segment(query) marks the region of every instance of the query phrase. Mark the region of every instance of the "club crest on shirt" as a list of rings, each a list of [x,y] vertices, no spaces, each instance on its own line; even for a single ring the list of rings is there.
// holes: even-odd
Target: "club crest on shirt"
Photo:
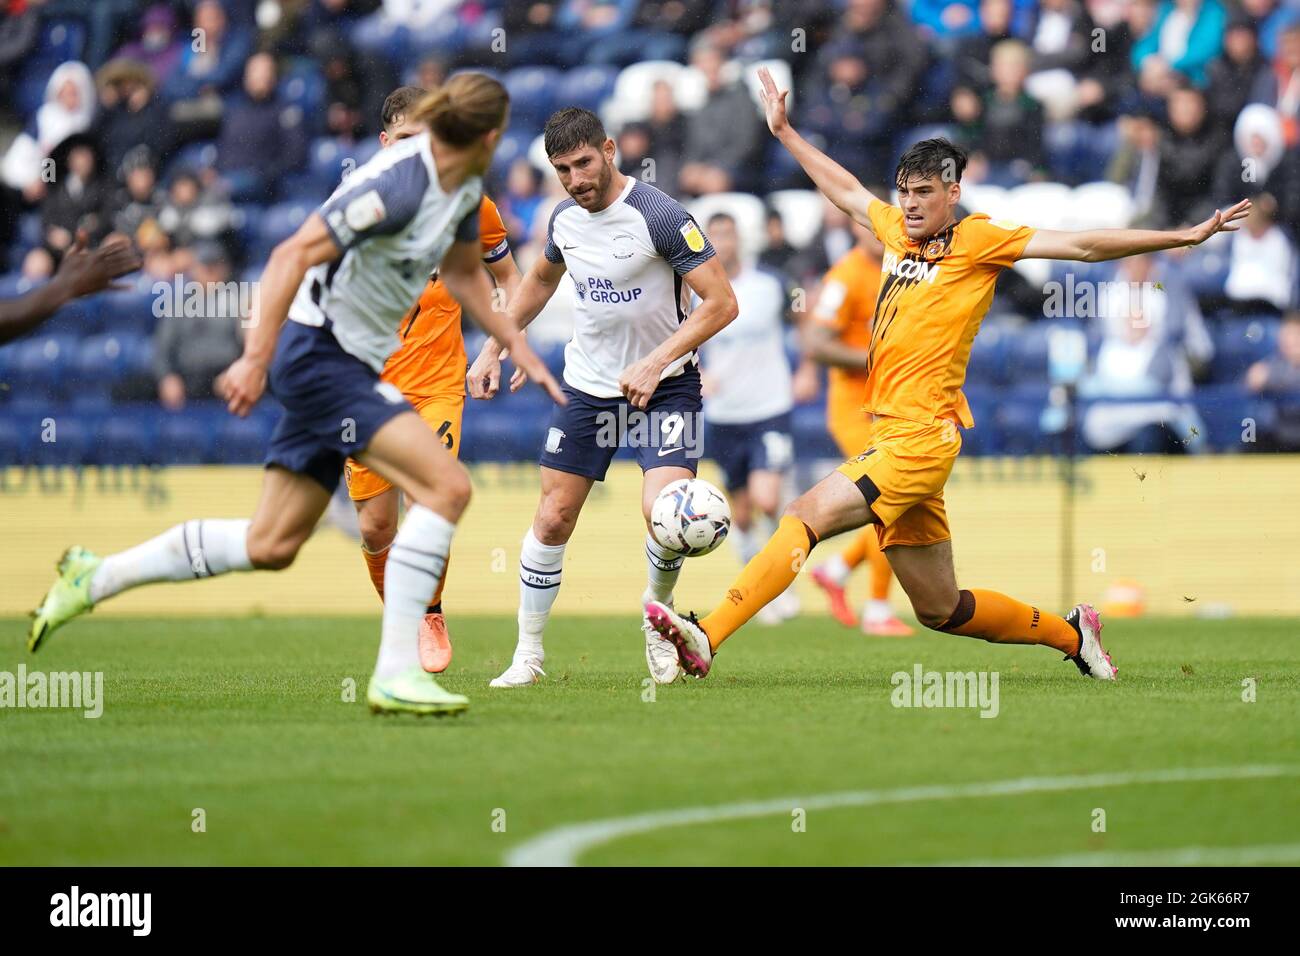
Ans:
[[[704,248],[705,243],[703,235],[694,221],[689,221],[681,226],[679,231],[685,240],[689,249],[694,252],[701,252]]]
[[[633,257],[635,250],[635,241],[630,235],[624,234],[619,234],[614,237],[612,244],[612,254],[615,259],[627,259]]]
[[[944,244],[942,240],[938,238],[933,238],[925,246],[922,253],[924,258],[929,259],[937,258],[943,254],[944,248]]]

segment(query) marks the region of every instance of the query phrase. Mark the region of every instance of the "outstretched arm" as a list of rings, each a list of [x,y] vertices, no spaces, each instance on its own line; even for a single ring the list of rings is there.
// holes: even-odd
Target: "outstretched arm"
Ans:
[[[37,327],[62,306],[73,299],[109,288],[114,278],[140,269],[140,257],[125,237],[110,238],[93,251],[87,249],[85,232],[79,232],[73,244],[65,254],[56,273],[50,281],[16,300],[0,302],[0,344],[10,341]]]
[[[778,91],[770,72],[764,67],[757,71],[762,84],[762,97],[767,123],[771,132],[794,157],[824,195],[841,210],[868,229],[873,229],[867,211],[872,200],[877,198],[863,186],[861,182],[839,164],[806,141],[788,122],[785,101],[788,91]]]
[[[1104,261],[1168,249],[1198,245],[1216,233],[1237,231],[1252,207],[1250,200],[1243,200],[1224,212],[1216,210],[1214,216],[1199,225],[1179,230],[1147,230],[1111,229],[1070,232],[1038,229],[1030,239],[1018,259],[1040,258],[1092,262]]]

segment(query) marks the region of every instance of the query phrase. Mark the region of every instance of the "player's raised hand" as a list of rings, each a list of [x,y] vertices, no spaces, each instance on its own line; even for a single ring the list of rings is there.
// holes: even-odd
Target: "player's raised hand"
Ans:
[[[484,346],[467,373],[467,389],[471,398],[487,400],[494,397],[499,389],[501,370],[501,361],[509,352],[502,350],[499,355],[495,343],[488,341]]]
[[[1232,232],[1240,230],[1240,221],[1246,218],[1252,207],[1251,201],[1247,199],[1239,202],[1225,211],[1216,210],[1214,216],[1191,229],[1188,245],[1198,245],[1219,232]]]
[[[218,378],[216,384],[219,396],[227,401],[228,412],[240,417],[246,417],[265,391],[267,374],[265,366],[242,355],[224,372]]]
[[[779,91],[769,70],[765,66],[757,71],[762,87],[760,95],[764,108],[766,121],[770,131],[775,135],[779,135],[789,125],[787,115],[786,98],[789,91]]]
[[[516,376],[520,371],[545,390],[556,403],[563,406],[568,402],[559,385],[544,363],[531,348],[522,334],[517,334],[509,345],[508,350],[517,369]],[[512,381],[512,391],[517,390]]]
[[[659,384],[663,367],[653,355],[647,357],[627,367],[620,376],[619,383],[623,395],[635,408],[645,409]]]

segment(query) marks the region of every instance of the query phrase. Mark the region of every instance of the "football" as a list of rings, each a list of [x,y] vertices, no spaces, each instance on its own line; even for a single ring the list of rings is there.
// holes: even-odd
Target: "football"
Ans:
[[[700,556],[710,553],[720,545],[729,532],[731,521],[730,507],[725,496],[716,486],[702,479],[678,479],[666,486],[657,497],[651,512],[652,531],[656,539],[663,547],[686,556]]]

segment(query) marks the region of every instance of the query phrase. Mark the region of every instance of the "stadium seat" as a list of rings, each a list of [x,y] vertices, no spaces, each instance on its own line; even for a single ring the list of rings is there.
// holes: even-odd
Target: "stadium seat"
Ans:
[[[286,68],[282,69],[278,89],[279,96],[286,104],[296,106],[301,109],[309,127],[319,125],[326,95],[325,81],[318,65],[309,59],[295,57]]]
[[[756,196],[746,193],[731,192],[706,195],[691,201],[688,207],[691,213],[706,231],[709,218],[716,213],[728,213],[735,219],[742,249],[748,255],[757,254],[765,248],[767,240],[765,228],[766,211],[763,201]]]
[[[218,427],[213,451],[220,462],[230,464],[257,464],[264,459],[274,422],[260,409],[245,419],[227,415]]]
[[[510,107],[511,121],[523,126],[541,126],[553,110],[556,100],[556,92],[562,73],[553,67],[525,66],[511,70],[504,78],[504,84],[510,96]]]
[[[266,208],[259,225],[259,240],[264,245],[273,246],[292,235],[315,209],[318,204],[295,200],[272,205]]]
[[[107,332],[143,335],[151,334],[156,323],[154,305],[157,297],[149,288],[138,285],[132,288],[106,291],[102,296],[102,326]]]
[[[1255,419],[1258,426],[1257,399],[1248,393],[1240,383],[1204,384],[1195,390],[1192,397],[1206,429],[1208,443],[1214,451],[1232,453],[1246,450],[1242,438],[1246,428],[1245,419]]]
[[[742,67],[740,77],[751,97],[758,112],[763,113],[761,94],[763,85],[757,73],[760,68],[768,68],[778,89],[788,91],[785,102],[791,115],[796,113],[795,100],[796,92],[790,65],[782,59],[765,59],[746,64]]]
[[[25,447],[24,462],[40,466],[71,466],[85,463],[92,439],[91,432],[84,420],[57,407],[51,406],[43,413],[32,414],[19,419],[17,423],[24,433]]]
[[[976,183],[962,185],[962,204],[968,211],[984,213],[995,219],[1006,217],[1010,212],[1011,202],[1008,190],[996,185]]]
[[[79,20],[58,18],[42,23],[39,32],[35,49],[29,55],[30,60],[48,65],[52,68],[64,62],[81,60],[85,49],[86,39],[86,25]]]
[[[502,136],[493,157],[492,168],[504,174],[510,165],[521,156],[533,161],[528,155],[529,149],[535,139],[539,139],[535,129],[530,127],[509,127]]]
[[[167,164],[160,181],[165,183],[182,170],[193,172],[214,168],[217,160],[217,144],[215,140],[188,143],[179,149]]]
[[[621,70],[616,79],[612,96],[606,104],[603,119],[615,130],[630,122],[642,120],[648,117],[651,100],[650,94],[655,83],[661,80],[668,82],[676,92],[678,80],[686,67],[674,61],[656,61],[635,63]],[[678,109],[684,109],[683,104],[678,100]]]
[[[306,203],[316,207],[327,199],[337,185],[336,181],[317,176],[311,172],[291,174],[282,180],[277,194],[282,203]],[[248,209],[249,204],[240,208]]]
[[[1016,186],[1007,192],[1008,207],[1006,215],[992,217],[1009,219],[1016,223],[1041,228],[1070,228],[1065,224],[1071,216],[1074,204],[1073,192],[1069,187],[1059,183],[1036,182]]]
[[[88,337],[79,344],[74,366],[74,374],[79,382],[98,386],[104,391],[125,377],[128,371],[131,359],[130,352],[124,347],[123,339],[129,337],[118,331]]]
[[[30,435],[28,430],[22,428],[17,420],[0,411],[0,467],[18,466],[26,462],[28,458],[30,445]]]
[[[1007,380],[1007,369],[1013,333],[1001,324],[990,320],[984,324],[973,342],[967,372],[967,381],[973,384],[990,386],[1001,384]]]
[[[1089,182],[1075,187],[1072,193],[1072,210],[1069,216],[1076,229],[1113,228],[1126,228],[1131,223],[1134,213],[1132,196],[1124,186],[1109,182]]]
[[[165,465],[195,465],[210,461],[214,435],[216,431],[216,415],[203,408],[188,407],[180,412],[162,412],[158,428],[158,447],[160,462]]]
[[[618,74],[617,68],[606,66],[581,66],[563,72],[560,76],[555,98],[556,102],[582,107],[599,112],[602,108],[605,101],[613,94]]]
[[[69,386],[74,372],[77,349],[77,339],[67,335],[41,335],[25,338],[18,343],[18,351],[10,367],[10,385],[17,391],[48,395],[53,394],[63,395]]]
[[[825,208],[823,197],[816,190],[786,189],[770,193],[767,198],[768,203],[778,211],[781,217],[787,241],[798,249],[806,248],[821,229]]]
[[[1276,317],[1260,316],[1253,318],[1236,318],[1220,320],[1212,325],[1212,334],[1215,350],[1211,365],[1212,377],[1215,382],[1223,384],[1238,384],[1251,364],[1275,353],[1280,322]]]
[[[85,463],[107,466],[153,464],[158,462],[157,431],[157,411],[155,405],[119,405],[110,416],[99,422],[86,452]]]
[[[814,458],[835,459],[842,459],[843,455],[826,428],[826,414],[824,405],[820,403],[797,405],[792,411],[791,428],[794,444],[800,459]]]

